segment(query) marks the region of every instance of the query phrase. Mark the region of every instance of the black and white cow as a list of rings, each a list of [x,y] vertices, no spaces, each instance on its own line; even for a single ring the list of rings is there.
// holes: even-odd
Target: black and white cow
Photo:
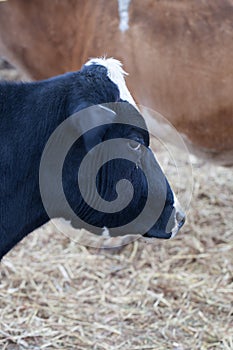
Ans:
[[[109,117],[110,123],[95,128],[85,133],[73,145],[68,153],[64,163],[62,182],[65,194],[74,212],[85,222],[100,229],[104,227],[109,229],[125,225],[139,215],[140,211],[144,208],[148,192],[148,186],[144,171],[150,174],[151,189],[153,201],[150,205],[148,220],[153,220],[153,213],[161,197],[165,198],[160,216],[153,223],[146,233],[147,237],[169,238],[175,235],[184,222],[184,215],[176,206],[173,192],[152,153],[149,147],[149,135],[142,117],[136,108],[132,106],[134,102],[126,86],[124,78],[124,72],[119,61],[112,59],[92,59],[79,71],[69,73],[46,80],[37,82],[24,83],[0,82],[0,259],[18,242],[35,229],[50,220],[42,201],[39,183],[39,171],[42,154],[46,144],[53,132],[70,116],[90,106],[97,105],[96,118],[101,118],[101,112]],[[136,158],[135,162],[122,159],[114,159],[104,164],[96,177],[96,188],[100,196],[110,203],[115,200],[117,196],[116,185],[122,178],[130,181],[135,191],[132,199],[127,207],[116,213],[108,213],[94,209],[84,201],[77,185],[77,172],[84,157],[93,147],[104,141],[120,138],[128,140],[124,146],[127,152]],[[74,133],[82,128],[82,120],[78,117],[79,112],[76,119],[71,123],[70,132]],[[59,199],[54,203],[56,216],[70,219],[65,211],[59,207]],[[139,224],[131,230],[138,234],[145,228]],[[92,203],[92,189],[89,190],[89,204]],[[129,124],[134,119],[134,125]],[[71,222],[76,227],[77,223]],[[87,189],[89,184],[87,179]]]

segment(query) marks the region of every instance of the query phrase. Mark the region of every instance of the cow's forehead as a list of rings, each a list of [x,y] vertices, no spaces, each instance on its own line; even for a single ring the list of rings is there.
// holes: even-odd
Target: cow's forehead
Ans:
[[[125,80],[125,75],[128,75],[127,74],[122,67],[122,63],[118,60],[113,58],[106,58],[102,57],[104,58],[94,58],[89,60],[85,65],[85,66],[98,65],[104,66],[107,70],[107,74],[110,80],[117,85],[120,93],[120,98],[127,101],[133,105],[137,108],[136,104],[134,100],[127,87]]]

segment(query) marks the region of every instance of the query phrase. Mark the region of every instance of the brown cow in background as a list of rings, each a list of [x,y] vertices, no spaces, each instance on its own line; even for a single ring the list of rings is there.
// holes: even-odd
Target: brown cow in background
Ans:
[[[166,0],[162,1],[156,0],[94,0],[8,0],[0,3],[0,54],[33,79],[41,79],[68,71],[79,69],[88,58],[106,54],[122,60],[125,70],[129,72],[128,85],[138,103],[160,111],[182,133],[192,150],[205,158],[214,160],[222,164],[233,165],[233,0]]]

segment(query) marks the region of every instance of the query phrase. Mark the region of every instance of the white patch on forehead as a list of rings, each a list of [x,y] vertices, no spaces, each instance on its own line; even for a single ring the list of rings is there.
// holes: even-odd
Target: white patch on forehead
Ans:
[[[108,77],[117,85],[120,93],[120,98],[127,101],[133,105],[137,108],[136,104],[127,87],[126,84],[124,76],[128,74],[123,70],[122,65],[120,61],[113,58],[94,58],[92,59],[91,59],[85,64],[86,66],[94,64],[101,65],[107,68],[108,73]]]
[[[128,30],[129,28],[128,21],[129,23],[129,17],[128,13],[129,5],[131,0],[118,0],[118,10],[120,19],[119,28],[121,32],[124,32]]]

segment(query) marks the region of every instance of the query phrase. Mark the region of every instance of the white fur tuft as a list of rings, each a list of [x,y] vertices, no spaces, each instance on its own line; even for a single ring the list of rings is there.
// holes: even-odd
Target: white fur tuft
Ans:
[[[113,58],[106,58],[102,57],[104,58],[93,58],[88,61],[85,65],[101,65],[107,68],[108,72],[108,77],[117,85],[120,92],[120,98],[127,101],[136,107],[136,104],[127,87],[126,84],[124,76],[129,74],[127,73],[126,73],[122,67],[122,63],[118,60]]]

